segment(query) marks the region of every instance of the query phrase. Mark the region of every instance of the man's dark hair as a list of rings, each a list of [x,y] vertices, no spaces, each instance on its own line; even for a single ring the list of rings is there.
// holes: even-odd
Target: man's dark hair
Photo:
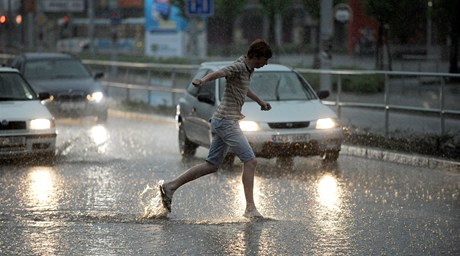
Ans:
[[[261,39],[255,39],[250,45],[248,49],[247,56],[250,58],[256,57],[257,58],[264,57],[268,59],[272,57],[272,52],[271,48],[268,44],[268,43]]]

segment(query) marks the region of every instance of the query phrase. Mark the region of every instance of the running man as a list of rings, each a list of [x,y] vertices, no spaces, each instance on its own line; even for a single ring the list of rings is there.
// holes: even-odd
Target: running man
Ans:
[[[251,43],[246,54],[237,59],[234,63],[221,69],[208,74],[201,79],[196,79],[192,82],[195,87],[203,86],[207,82],[224,77],[227,81],[223,96],[222,102],[217,108],[211,119],[212,141],[209,150],[208,156],[205,162],[192,167],[176,178],[159,186],[163,205],[170,213],[172,198],[174,193],[178,188],[187,183],[203,176],[216,172],[223,161],[227,150],[230,149],[244,163],[243,168],[242,180],[246,202],[246,208],[243,216],[249,218],[261,218],[262,216],[255,206],[253,194],[254,178],[257,162],[253,151],[242,131],[239,126],[239,120],[245,118],[241,111],[246,96],[258,103],[261,107],[261,110],[267,111],[271,109],[270,104],[261,99],[249,88],[252,75],[255,69],[260,68],[267,64],[272,55],[272,51],[269,45],[263,40],[258,39]]]

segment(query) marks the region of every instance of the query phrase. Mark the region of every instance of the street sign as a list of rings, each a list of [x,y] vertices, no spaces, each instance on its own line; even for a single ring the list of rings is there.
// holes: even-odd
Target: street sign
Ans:
[[[188,0],[186,4],[187,4],[187,14],[190,16],[199,16],[203,17],[212,16],[214,11],[213,0]]]

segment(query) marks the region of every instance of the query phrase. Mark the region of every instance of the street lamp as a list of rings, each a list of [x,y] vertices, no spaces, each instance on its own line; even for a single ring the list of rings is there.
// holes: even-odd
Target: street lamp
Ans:
[[[433,4],[434,3],[430,0],[429,0],[427,4],[427,26],[426,39],[427,55],[430,55],[431,51],[431,47],[432,31],[431,11]]]

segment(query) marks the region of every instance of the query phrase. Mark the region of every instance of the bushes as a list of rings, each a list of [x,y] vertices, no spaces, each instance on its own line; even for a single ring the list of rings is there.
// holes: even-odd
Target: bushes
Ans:
[[[384,91],[384,77],[381,75],[358,75],[360,76],[354,75],[355,76],[349,75],[351,76],[343,76],[342,81],[342,91],[347,92],[352,92],[364,94],[371,93],[378,93]],[[336,78],[333,85],[335,90],[337,90],[337,85],[338,83]]]
[[[342,92],[346,92],[362,94],[366,94],[379,93],[384,91],[384,75],[342,75]],[[310,84],[315,90],[319,90],[320,86],[320,74],[312,74],[303,74],[303,76]],[[332,90],[337,92],[338,80],[338,75],[332,75]]]

